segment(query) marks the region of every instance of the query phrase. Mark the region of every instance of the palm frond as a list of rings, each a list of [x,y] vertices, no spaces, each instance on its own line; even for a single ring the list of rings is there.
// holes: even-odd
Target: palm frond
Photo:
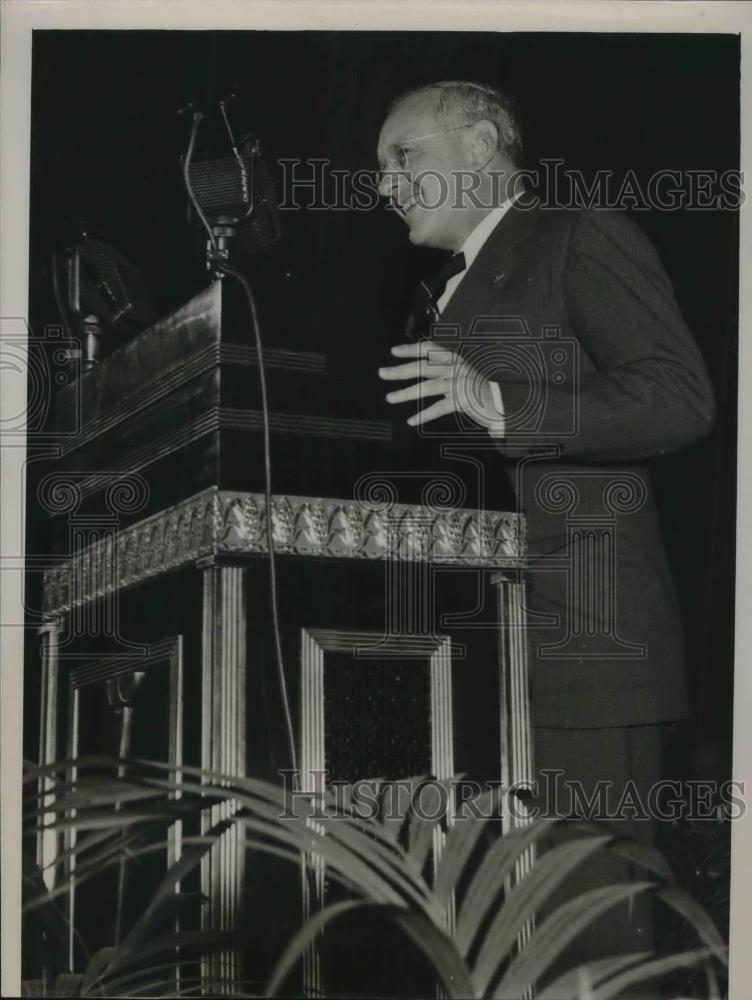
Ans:
[[[584,928],[612,907],[650,889],[654,883],[646,882],[637,882],[629,884],[617,884],[590,890],[563,904],[547,917],[533,933],[524,950],[514,958],[493,995],[500,1000],[513,996],[522,996],[542,975]]]
[[[428,959],[447,997],[523,996],[538,982],[582,930],[612,907],[651,891],[693,929],[701,945],[667,957],[643,953],[609,957],[563,974],[539,994],[542,1000],[559,995],[577,1000],[581,982],[586,981],[594,1000],[608,1000],[630,986],[704,963],[710,970],[708,984],[712,996],[714,978],[709,961],[727,961],[723,939],[704,909],[678,886],[670,868],[656,848],[623,839],[600,824],[569,823],[577,837],[547,848],[520,878],[519,862],[561,820],[538,820],[501,835],[497,824],[488,825],[497,792],[489,792],[478,804],[478,815],[457,815],[446,828],[431,887],[424,874],[441,822],[423,817],[413,806],[422,778],[411,779],[411,795],[403,802],[392,784],[375,781],[380,809],[375,816],[360,816],[356,802],[343,793],[291,794],[265,781],[146,761],[115,761],[98,756],[27,770],[26,785],[45,779],[44,793],[27,795],[27,829],[77,830],[77,840],[55,862],[62,877],[73,867],[77,886],[120,862],[125,851],[130,859],[165,850],[175,823],[190,821],[192,830],[210,826],[205,834],[182,834],[182,855],[165,873],[148,906],[119,945],[97,952],[85,972],[57,985],[91,994],[113,989],[152,990],[169,987],[169,969],[179,966],[187,953],[244,947],[243,939],[227,932],[179,931],[165,935],[159,930],[183,905],[178,888],[232,827],[241,829],[243,849],[266,853],[298,866],[317,858],[331,880],[347,888],[355,898],[321,905],[283,950],[268,984],[269,995],[278,992],[306,950],[321,944],[321,932],[331,921],[357,919],[360,912],[373,908],[387,914],[414,948]],[[596,888],[564,903],[538,925],[521,948],[520,933],[571,871],[605,849],[650,873],[651,879]],[[28,912],[68,890],[64,876],[52,892],[36,882],[25,905]],[[459,907],[455,927],[445,916],[452,901]],[[149,957],[164,957],[163,966],[142,967]],[[183,979],[177,995],[191,995],[190,979]]]
[[[500,964],[512,951],[520,931],[567,876],[575,869],[609,841],[609,837],[590,837],[560,844],[543,854],[532,868],[509,893],[493,917],[482,941],[473,969],[473,979],[478,995],[484,995]]]

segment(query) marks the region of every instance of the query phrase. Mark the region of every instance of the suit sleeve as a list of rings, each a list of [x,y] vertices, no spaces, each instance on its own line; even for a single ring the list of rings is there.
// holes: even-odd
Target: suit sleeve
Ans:
[[[563,277],[568,322],[576,342],[572,345],[581,362],[579,383],[560,386],[547,381],[537,435],[540,444],[558,444],[561,456],[587,460],[640,460],[678,449],[709,432],[715,415],[714,396],[702,357],[677,307],[670,281],[651,243],[638,227],[621,213],[583,212],[572,228]],[[529,394],[529,384],[505,380],[498,378],[507,417],[523,407]],[[510,442],[514,434],[513,418],[506,427]]]

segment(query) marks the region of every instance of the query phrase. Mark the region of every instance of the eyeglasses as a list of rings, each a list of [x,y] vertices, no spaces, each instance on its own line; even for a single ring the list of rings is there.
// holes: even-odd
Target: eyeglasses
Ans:
[[[379,185],[390,173],[407,171],[409,167],[409,156],[414,150],[414,144],[421,142],[471,126],[475,122],[469,122],[431,133],[408,138],[392,147],[394,156],[379,167],[378,174]]]

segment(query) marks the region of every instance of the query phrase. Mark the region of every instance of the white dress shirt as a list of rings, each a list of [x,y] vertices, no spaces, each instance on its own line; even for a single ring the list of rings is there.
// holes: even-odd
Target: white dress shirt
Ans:
[[[437,308],[440,316],[458,287],[491,233],[500,222],[514,201],[514,195],[496,207],[483,218],[467,237],[459,251],[465,255],[466,268],[449,279],[444,291],[437,301]],[[495,382],[489,381],[495,408],[502,417],[504,414],[504,406],[499,385]]]
[[[437,311],[441,314],[485,243],[495,228],[511,206],[514,200],[513,196],[489,212],[478,224],[467,237],[459,251],[464,254],[466,266],[464,270],[453,276],[448,281],[444,291],[437,301]]]

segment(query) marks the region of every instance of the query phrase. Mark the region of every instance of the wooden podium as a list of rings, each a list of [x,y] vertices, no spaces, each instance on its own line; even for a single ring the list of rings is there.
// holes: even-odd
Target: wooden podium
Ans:
[[[291,697],[304,788],[310,771],[325,771],[334,780],[429,773],[444,779],[460,771],[509,783],[532,779],[524,599],[525,522],[518,515],[467,502],[452,504],[458,478],[449,461],[396,472],[390,421],[337,412],[324,356],[311,352],[267,348],[274,491],[270,510],[265,497],[255,354],[231,290],[217,281],[182,308],[122,347],[59,393],[57,426],[65,431],[66,449],[40,483],[39,495],[50,515],[58,562],[45,573],[40,762],[96,751],[156,758],[236,775],[252,774],[274,780],[287,761],[271,634],[267,558],[267,520],[271,518],[278,572],[283,651]],[[199,886],[208,900],[199,918],[204,927],[229,930],[240,920],[252,873],[236,830],[203,863]],[[87,926],[94,947],[111,942],[113,932],[90,899],[74,891],[69,898],[73,926]],[[249,978],[235,952],[208,958],[205,973],[229,979]],[[279,919],[278,936],[261,947],[263,963],[300,920],[300,909]],[[64,846],[50,830],[39,837],[40,862],[48,864]],[[127,913],[145,904],[145,875],[128,891]],[[161,866],[180,855],[180,837],[176,833]],[[322,988],[311,970],[303,986],[310,995]],[[71,936],[71,963],[81,961]]]

